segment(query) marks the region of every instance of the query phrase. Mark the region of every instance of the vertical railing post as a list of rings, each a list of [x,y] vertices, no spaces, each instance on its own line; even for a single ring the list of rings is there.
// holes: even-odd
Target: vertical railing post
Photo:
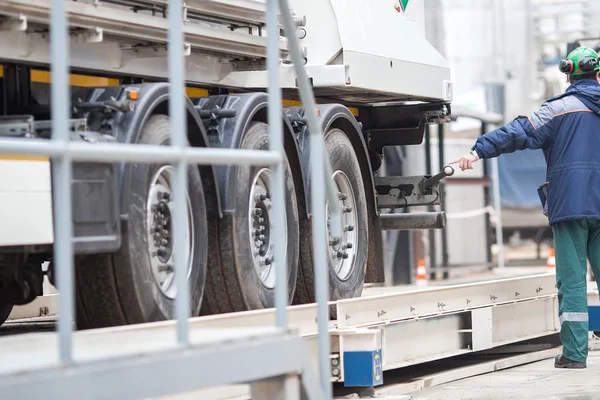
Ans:
[[[497,268],[502,271],[505,267],[504,253],[503,242],[503,232],[501,214],[501,208],[500,187],[499,178],[498,157],[491,159],[492,172],[493,178],[492,182],[493,186],[494,204],[494,208],[496,220],[495,231],[496,229],[496,240],[498,248],[497,263]]]
[[[287,0],[279,0],[285,33],[290,45],[290,51],[297,79],[301,102],[305,108],[310,138],[311,159],[310,163],[312,223],[313,237],[313,252],[315,284],[315,294],[317,305],[317,309],[319,344],[319,366],[320,378],[324,391],[324,397],[328,400],[332,398],[330,351],[329,322],[328,304],[329,296],[329,266],[327,254],[328,239],[327,235],[325,202],[326,196],[326,179],[333,179],[325,175],[325,150],[323,133],[317,119],[314,95],[304,71],[303,60],[297,38],[295,36],[295,28]],[[341,225],[334,228],[341,230]],[[335,203],[330,205],[334,207]]]
[[[176,164],[172,185],[174,209],[173,216],[173,248],[175,281],[177,289],[175,303],[177,323],[177,334],[179,345],[188,345],[188,319],[190,315],[189,287],[187,280],[188,261],[186,257],[185,231],[188,207],[186,198],[187,178],[187,162],[182,157]],[[185,71],[183,59],[184,38],[183,27],[183,7],[182,0],[169,0],[168,5],[168,62],[170,89],[169,110],[171,132],[171,145],[182,152],[187,144],[187,135],[186,112],[184,97],[185,92],[184,79]]]
[[[282,96],[279,81],[279,39],[278,6],[277,0],[267,0],[267,60],[268,82],[268,115],[269,137],[269,149],[281,155],[281,160],[276,164],[272,166],[273,174],[272,187],[274,203],[273,208],[275,221],[274,228],[274,260],[276,271],[275,303],[276,307],[276,322],[278,327],[287,328],[287,307],[288,303],[287,280],[287,253],[283,239],[286,235],[285,210],[285,172],[283,160],[284,154],[282,108]]]
[[[70,139],[69,134],[70,100],[68,84],[69,68],[69,38],[66,11],[66,2],[62,0],[52,0],[51,9],[50,40],[51,64],[51,110],[52,142],[64,146],[65,151],[52,159],[52,170],[54,222],[54,249],[53,264],[56,269],[57,285],[60,292],[58,324],[60,361],[64,364],[72,364],[72,340],[74,305],[74,280],[72,242],[72,211],[71,182],[72,178],[71,157],[66,151],[66,145]]]

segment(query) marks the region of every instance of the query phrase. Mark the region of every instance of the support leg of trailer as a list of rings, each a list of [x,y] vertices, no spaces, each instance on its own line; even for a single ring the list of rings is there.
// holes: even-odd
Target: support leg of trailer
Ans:
[[[428,232],[429,248],[429,265],[427,265],[429,275],[431,280],[436,280],[436,263],[435,240],[435,231],[431,230]],[[430,126],[427,124],[425,132],[425,149],[426,171],[426,175],[432,175],[431,143],[431,133]],[[434,211],[434,206],[429,205],[427,209],[429,213]]]
[[[448,271],[449,259],[447,233],[445,228],[441,230],[442,258],[442,272],[443,274],[442,279],[447,280],[449,277],[449,269]],[[440,124],[437,125],[438,139],[438,149],[439,171],[443,170],[445,163],[445,157],[444,130],[444,126]],[[445,184],[441,181],[439,186],[441,207],[439,211],[445,211],[446,207],[445,196]]]
[[[489,213],[485,213],[485,224],[486,246],[487,262],[490,267],[492,263],[492,234],[491,217]],[[486,207],[491,205],[489,187],[486,185],[483,190],[484,190],[484,203],[485,207]],[[488,163],[485,159],[483,162],[483,174],[484,179],[489,178],[489,167]],[[487,123],[482,122],[480,135],[486,134],[487,130]]]
[[[254,400],[269,400],[273,399],[290,400],[300,400],[300,388],[298,375],[294,374],[289,374],[287,375],[279,376],[268,379],[255,382],[251,384],[251,398]]]

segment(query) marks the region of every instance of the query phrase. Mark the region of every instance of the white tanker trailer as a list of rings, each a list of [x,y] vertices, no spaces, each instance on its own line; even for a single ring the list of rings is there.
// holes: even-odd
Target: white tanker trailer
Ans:
[[[447,123],[453,94],[448,63],[425,39],[423,1],[293,0],[289,2],[294,15],[302,48],[306,70],[319,107],[317,111],[341,206],[344,231],[342,239],[329,241],[330,301],[361,296],[363,283],[383,281],[381,230],[444,228],[444,213],[383,214],[380,210],[438,203],[437,182],[452,171],[431,177],[379,176],[384,146],[420,145],[427,124]],[[272,243],[285,243],[289,270],[288,288],[290,305],[314,302],[310,194],[310,152],[305,111],[299,100],[294,71],[283,30],[280,39],[280,78],[286,173],[285,221],[274,221],[270,209],[270,172],[268,164],[258,167],[224,165],[189,167],[187,248],[193,315],[231,312],[274,307],[274,260]],[[174,288],[172,254],[170,177],[174,168],[167,164],[120,164],[73,162],[73,246],[75,254],[76,318],[78,328],[102,327],[174,318]],[[73,141],[166,144],[170,135],[166,0],[65,1],[70,25],[71,137]],[[184,7],[186,106],[188,145],[224,149],[268,149],[265,2],[253,0],[187,0]],[[51,160],[42,156],[0,156],[0,323],[6,319],[15,305],[29,304],[42,294],[43,264],[49,262],[48,278],[54,283]],[[50,139],[50,0],[0,0],[0,113],[1,137]],[[272,226],[279,223],[286,224],[286,237],[272,237]]]

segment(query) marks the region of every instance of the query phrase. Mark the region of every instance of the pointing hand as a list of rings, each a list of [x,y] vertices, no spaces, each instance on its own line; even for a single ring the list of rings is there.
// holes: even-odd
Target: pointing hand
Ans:
[[[447,164],[450,164],[448,165],[459,163],[459,166],[461,169],[463,171],[467,169],[473,169],[473,168],[472,164],[478,160],[478,158],[472,154],[470,153],[469,153],[465,155]]]

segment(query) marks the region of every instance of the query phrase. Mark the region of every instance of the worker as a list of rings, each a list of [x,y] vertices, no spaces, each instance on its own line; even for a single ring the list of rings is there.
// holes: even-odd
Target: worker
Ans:
[[[589,259],[597,284],[600,280],[600,128],[600,91],[598,54],[592,48],[578,47],[559,63],[559,70],[568,75],[570,85],[564,93],[547,100],[531,117],[520,116],[504,126],[493,130],[479,137],[469,153],[450,163],[458,163],[461,170],[472,169],[475,162],[480,159],[488,159],[519,150],[542,149],[547,163],[546,180],[537,190],[545,213],[553,232],[556,261],[556,277],[559,304],[560,338],[563,345],[561,354],[556,356],[554,364],[555,368],[586,368],[588,348],[588,319],[586,274],[587,270],[586,259]]]

